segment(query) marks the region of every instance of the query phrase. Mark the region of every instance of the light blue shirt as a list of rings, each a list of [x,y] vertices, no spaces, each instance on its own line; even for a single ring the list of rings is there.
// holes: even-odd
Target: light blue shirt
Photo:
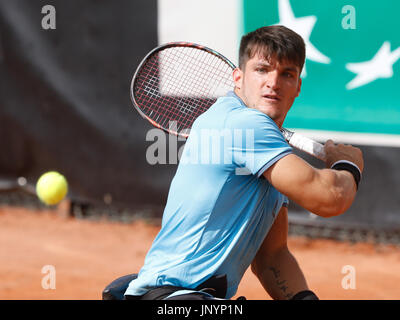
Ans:
[[[125,295],[143,295],[153,286],[167,285],[194,288],[212,276],[226,274],[228,283],[226,298],[230,298],[236,293],[240,280],[254,258],[283,204],[288,202],[287,197],[279,193],[261,174],[278,160],[292,152],[291,148],[285,140],[275,122],[265,114],[255,109],[249,108],[231,91],[227,96],[221,98],[195,121],[183,151],[177,171],[171,184],[163,216],[161,229],[154,241],[137,278],[128,285]]]

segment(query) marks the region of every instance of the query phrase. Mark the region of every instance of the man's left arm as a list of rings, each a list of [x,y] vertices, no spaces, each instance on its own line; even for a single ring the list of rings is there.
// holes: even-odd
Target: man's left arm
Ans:
[[[287,246],[288,224],[288,208],[282,207],[272,226],[252,263],[251,267],[253,272],[258,278],[264,288],[274,300],[287,300],[295,297],[295,299],[302,298],[315,300],[315,298],[309,289],[302,271],[293,255],[290,252]]]

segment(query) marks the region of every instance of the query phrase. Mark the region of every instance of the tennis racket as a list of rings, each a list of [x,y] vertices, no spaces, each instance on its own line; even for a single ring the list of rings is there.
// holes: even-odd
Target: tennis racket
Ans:
[[[234,83],[232,75],[235,65],[221,54],[207,47],[192,43],[184,42],[172,42],[157,47],[148,53],[140,63],[132,79],[130,91],[132,101],[138,112],[153,125],[171,134],[187,138],[191,127],[196,118],[206,111],[221,96],[234,89]],[[325,154],[323,145],[299,134],[283,128],[281,130],[283,135],[290,145],[312,155],[325,162]]]

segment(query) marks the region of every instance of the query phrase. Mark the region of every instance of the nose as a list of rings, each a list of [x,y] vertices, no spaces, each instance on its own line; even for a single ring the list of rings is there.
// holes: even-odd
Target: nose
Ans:
[[[270,70],[272,71],[268,72],[266,80],[266,86],[271,89],[275,90],[279,88],[279,75],[277,70]]]

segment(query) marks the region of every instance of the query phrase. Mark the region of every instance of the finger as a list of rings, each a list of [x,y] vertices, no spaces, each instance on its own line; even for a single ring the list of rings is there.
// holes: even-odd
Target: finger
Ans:
[[[333,140],[330,139],[326,141],[325,146],[326,147],[334,146],[334,144]]]

